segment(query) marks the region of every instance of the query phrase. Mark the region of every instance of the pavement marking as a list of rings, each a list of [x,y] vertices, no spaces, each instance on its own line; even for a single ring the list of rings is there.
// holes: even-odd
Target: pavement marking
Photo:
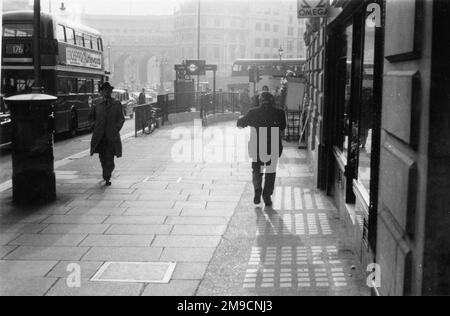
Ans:
[[[81,159],[85,157],[90,155],[90,149],[88,149],[58,161],[54,163],[54,168],[56,169],[66,165],[70,163],[74,160]],[[0,193],[4,192],[12,188],[12,179],[0,184]],[[122,142],[123,141],[135,135],[135,132],[131,132],[122,136],[121,137]]]
[[[170,262],[125,262],[107,262],[100,268],[91,280],[95,282],[107,282],[130,283],[158,283],[169,284],[176,267],[176,263]]]

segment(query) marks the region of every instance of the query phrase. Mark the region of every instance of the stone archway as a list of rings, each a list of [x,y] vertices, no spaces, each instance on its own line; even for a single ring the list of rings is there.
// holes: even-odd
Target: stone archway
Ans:
[[[124,53],[119,55],[118,56],[118,57],[114,59],[113,66],[113,70],[114,70],[111,77],[112,78],[111,80],[113,84],[117,85],[125,82],[125,62],[130,58],[130,54]]]

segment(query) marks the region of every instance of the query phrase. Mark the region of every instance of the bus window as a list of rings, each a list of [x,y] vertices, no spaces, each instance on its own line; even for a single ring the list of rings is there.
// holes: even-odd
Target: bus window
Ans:
[[[87,93],[86,92],[86,79],[78,79],[78,90],[77,88],[78,92],[78,93],[83,94]]]
[[[85,47],[83,35],[82,33],[76,32],[76,36],[75,34],[76,40],[76,45],[80,46],[81,47]]]
[[[66,42],[65,27],[62,25],[58,25],[57,28],[57,40],[62,42]]]
[[[33,28],[32,24],[5,24],[3,27],[3,36],[6,37],[32,37],[33,35]]]
[[[103,48],[102,41],[99,37],[97,40],[97,46],[99,51],[103,51]]]
[[[99,89],[101,84],[101,81],[97,80],[94,82],[94,93],[99,93]]]
[[[75,36],[75,32],[72,28],[68,28],[68,26],[66,29],[66,33],[67,43],[74,45],[76,44]]]
[[[58,77],[58,93],[61,94],[73,94],[77,93],[77,90],[76,79],[72,78],[62,77]]]
[[[85,40],[87,41],[86,46],[87,48],[94,49],[93,38],[94,37],[90,36],[85,35]]]
[[[94,81],[91,79],[90,79],[86,81],[86,93],[91,94],[94,92]]]

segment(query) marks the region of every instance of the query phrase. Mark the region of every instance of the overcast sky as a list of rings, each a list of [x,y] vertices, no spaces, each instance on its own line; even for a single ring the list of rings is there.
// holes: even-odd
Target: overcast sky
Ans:
[[[62,0],[41,0],[42,11],[49,11],[49,1],[51,1],[53,10],[57,10],[61,6],[61,2],[64,2],[68,10],[72,11],[85,11],[86,13],[97,14],[102,14],[127,15],[131,14],[136,15],[155,15],[172,14],[175,7],[184,0]],[[0,0],[6,3],[9,2],[14,2],[14,0]],[[29,0],[31,4],[34,0]]]

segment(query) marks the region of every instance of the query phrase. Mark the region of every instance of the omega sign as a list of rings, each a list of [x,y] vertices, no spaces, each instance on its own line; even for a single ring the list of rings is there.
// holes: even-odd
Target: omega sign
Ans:
[[[298,18],[301,19],[315,18],[326,17],[328,12],[328,1],[326,0],[298,0]]]
[[[66,64],[72,66],[76,66],[97,69],[102,69],[102,58],[101,54],[94,53],[74,48],[68,47],[66,49]]]

